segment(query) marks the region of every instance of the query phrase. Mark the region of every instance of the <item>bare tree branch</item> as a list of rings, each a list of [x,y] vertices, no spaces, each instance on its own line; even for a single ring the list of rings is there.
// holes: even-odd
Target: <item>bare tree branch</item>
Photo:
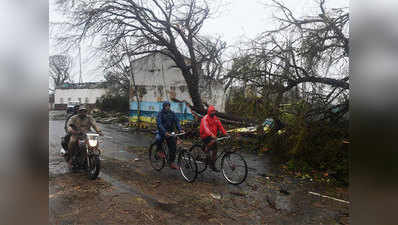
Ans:
[[[61,5],[67,8],[73,19],[72,24],[66,25],[66,29],[75,34],[68,37],[60,37],[60,42],[67,42],[71,45],[75,45],[84,38],[91,38],[101,36],[103,40],[99,49],[104,52],[110,52],[114,49],[120,49],[120,41],[127,40],[129,52],[121,51],[121,55],[133,56],[157,52],[170,57],[181,71],[186,82],[194,107],[199,111],[204,110],[199,90],[199,81],[203,75],[201,65],[205,65],[206,77],[219,77],[222,61],[219,60],[225,46],[221,41],[200,37],[200,31],[204,22],[209,18],[210,10],[207,0],[150,0],[146,1],[132,0],[99,0],[95,1],[81,0],[76,0],[73,6],[61,1]]]
[[[72,61],[70,57],[66,55],[53,55],[49,57],[49,74],[50,78],[54,81],[55,86],[58,86],[63,84],[68,81],[70,81],[70,71],[72,63]]]

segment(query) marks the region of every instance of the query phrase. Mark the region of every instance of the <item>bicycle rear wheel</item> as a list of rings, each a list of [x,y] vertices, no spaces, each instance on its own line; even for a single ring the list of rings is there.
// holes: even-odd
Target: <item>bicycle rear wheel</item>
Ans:
[[[155,170],[160,171],[165,165],[165,152],[162,150],[158,150],[156,141],[154,143],[150,145],[149,152],[149,160],[151,165]]]
[[[194,181],[196,179],[198,172],[197,165],[194,159],[190,153],[190,152],[184,149],[182,149],[179,154],[178,157],[178,164],[180,172],[183,177],[186,181],[190,183]]]
[[[221,166],[222,173],[225,179],[230,183],[236,185],[241,184],[246,179],[248,171],[246,162],[242,156],[240,154],[232,152],[228,152],[222,157]]]
[[[191,147],[189,151],[195,160],[196,164],[197,164],[198,172],[199,174],[205,171],[207,167],[206,157],[207,157],[206,153],[203,152],[202,147],[201,145],[197,144]]]

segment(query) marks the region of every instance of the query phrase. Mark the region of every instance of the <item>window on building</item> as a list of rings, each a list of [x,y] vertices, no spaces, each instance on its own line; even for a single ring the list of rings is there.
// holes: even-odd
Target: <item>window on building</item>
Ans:
[[[100,97],[96,97],[96,101],[100,102]]]
[[[68,99],[68,102],[72,101],[71,100],[70,96]]]
[[[79,103],[81,103],[81,98],[78,98]]]
[[[89,103],[89,98],[87,96],[85,99],[85,103]]]
[[[63,104],[64,103],[64,99],[62,98],[60,98],[60,103]]]

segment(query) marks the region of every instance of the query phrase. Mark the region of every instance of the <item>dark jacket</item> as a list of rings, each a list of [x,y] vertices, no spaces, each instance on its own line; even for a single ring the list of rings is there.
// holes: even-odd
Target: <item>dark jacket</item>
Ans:
[[[164,136],[166,132],[173,132],[176,127],[179,132],[181,129],[180,123],[175,113],[170,110],[171,111],[166,111],[164,108],[164,107],[167,103],[168,102],[164,102],[162,110],[158,113],[157,119],[157,123],[158,131],[161,136]]]

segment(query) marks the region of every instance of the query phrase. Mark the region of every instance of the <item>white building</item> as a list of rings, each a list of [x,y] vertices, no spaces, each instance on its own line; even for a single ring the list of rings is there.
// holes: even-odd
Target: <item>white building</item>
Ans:
[[[54,102],[55,109],[65,109],[68,102],[78,102],[81,104],[95,104],[98,99],[103,95],[107,94],[107,83],[103,82],[93,82],[89,83],[76,83],[72,84],[68,83],[56,87],[55,91]]]
[[[192,101],[189,94],[186,82],[179,68],[177,68],[173,60],[162,54],[158,53],[154,53],[133,61],[133,68],[134,80],[137,87],[140,98],[140,115],[150,122],[154,122],[154,118],[161,109],[162,103],[167,100],[170,101],[174,98],[182,101],[186,101],[192,105]],[[200,85],[200,92],[203,101],[214,106],[219,112],[224,112],[226,98],[222,84],[214,81],[211,86],[206,86]],[[193,118],[189,108],[183,103],[171,102],[171,108],[181,120],[189,120]],[[137,103],[132,80],[131,79],[130,98],[130,120],[135,121],[137,116]],[[204,84],[205,83],[201,80],[200,84]]]

